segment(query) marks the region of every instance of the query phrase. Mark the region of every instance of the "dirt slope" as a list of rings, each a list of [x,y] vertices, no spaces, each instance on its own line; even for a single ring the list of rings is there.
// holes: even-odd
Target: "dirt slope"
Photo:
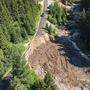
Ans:
[[[74,65],[69,62],[70,60],[70,58],[66,55],[66,51],[64,49],[63,51],[63,46],[60,44],[56,42],[52,42],[50,41],[45,44],[40,45],[42,46],[37,47],[29,58],[29,62],[31,66],[39,76],[44,77],[46,71],[50,71],[48,72],[52,73],[54,79],[56,84],[58,85],[59,89],[62,90],[82,90],[82,88],[87,88],[85,87],[89,88],[85,90],[90,90],[90,73],[88,72],[84,72],[83,69],[84,71],[84,67],[79,67]],[[67,52],[71,54],[72,52],[72,50],[71,49],[67,47],[66,50],[69,51]],[[66,87],[67,89],[60,89],[61,87],[61,85],[63,82],[64,86],[62,86],[63,88],[66,84]],[[71,89],[71,88],[75,87],[74,86],[79,88],[77,89]],[[73,58],[78,59],[76,58],[74,57],[79,57],[74,55],[73,54]],[[67,87],[68,85],[68,88]]]

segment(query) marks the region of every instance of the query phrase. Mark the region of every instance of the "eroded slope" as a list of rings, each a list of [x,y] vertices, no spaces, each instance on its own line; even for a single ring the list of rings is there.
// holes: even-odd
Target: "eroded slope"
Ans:
[[[83,63],[85,63],[83,59],[83,58],[73,52],[73,51],[67,43],[65,48],[63,44],[62,46],[62,42],[64,42],[64,39],[61,39],[61,44],[60,42],[59,44],[60,40],[56,41],[53,42],[49,41],[44,44],[40,45],[42,46],[37,47],[29,58],[29,62],[31,66],[39,76],[43,77],[44,76],[46,71],[50,71],[48,72],[52,73],[55,83],[57,84],[59,88],[64,87],[62,86],[61,86],[63,83],[66,88],[68,87],[69,88],[65,90],[69,90],[75,86],[76,86],[81,89],[82,88],[88,87],[86,88],[90,89],[90,73],[87,71],[86,73],[84,70],[86,66],[83,65],[87,65]],[[77,62],[77,61],[80,63],[82,67],[77,66],[79,65],[75,65],[69,61],[72,60],[73,60]],[[81,62],[81,59],[83,61]],[[63,90],[65,89],[60,89]],[[80,89],[75,89],[78,90]],[[79,61],[77,60],[80,60],[80,61]],[[65,86],[66,85],[68,86]]]

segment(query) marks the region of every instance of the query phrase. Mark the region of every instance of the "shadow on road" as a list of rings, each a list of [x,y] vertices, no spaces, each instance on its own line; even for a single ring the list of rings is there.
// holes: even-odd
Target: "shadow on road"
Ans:
[[[55,40],[52,42],[58,44],[60,46],[59,50],[60,52],[64,52],[64,54],[68,59],[69,63],[70,63],[75,66],[83,68],[86,67],[90,67],[90,62],[84,59],[79,53],[79,51],[78,51],[73,47],[72,43],[70,43],[67,39],[68,36],[63,36],[59,37],[55,37]]]

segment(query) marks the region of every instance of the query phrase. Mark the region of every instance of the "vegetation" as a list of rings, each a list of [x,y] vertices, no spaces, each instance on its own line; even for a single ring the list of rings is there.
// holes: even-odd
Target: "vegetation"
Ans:
[[[52,23],[58,25],[58,26],[65,25],[67,21],[67,14],[66,10],[59,6],[58,2],[55,2],[53,6],[52,4],[49,8],[48,13],[48,20]]]
[[[81,0],[81,8],[84,9],[86,10],[84,11],[86,11],[90,10],[90,0]]]
[[[47,72],[45,77],[43,81],[38,82],[37,81],[31,89],[34,90],[57,90],[57,88],[53,81],[52,77],[51,77],[50,73]]]
[[[83,49],[85,49],[90,50],[90,11],[85,11],[84,9],[81,13],[80,19],[78,23],[78,26],[80,34],[81,45]]]
[[[40,14],[40,5],[38,3],[39,0],[0,0],[0,90],[32,90],[33,87],[34,89],[35,83],[41,82],[41,81],[33,71],[33,69],[32,71],[28,65],[27,66],[25,60],[22,59],[22,54],[25,49],[25,47],[23,45],[24,41],[26,40],[34,34],[36,25]],[[42,80],[42,87],[39,88],[39,90],[42,90],[45,82]],[[56,90],[51,87],[49,88],[51,89],[44,89],[47,90]],[[44,87],[47,88],[47,86]],[[47,85],[46,83],[45,85]],[[51,86],[51,84],[49,85]],[[38,85],[37,87],[39,87]]]
[[[84,50],[90,50],[90,13],[89,8],[90,10],[90,4],[89,0],[81,0],[81,6],[82,12],[80,14],[80,18],[78,24],[78,26],[80,34],[80,47]]]
[[[58,30],[57,30],[51,25],[46,24],[46,27],[44,28],[45,32],[46,32],[51,35],[56,36],[58,36]]]
[[[74,0],[61,0],[61,2],[65,5],[66,4],[70,5],[74,3],[76,1]]]

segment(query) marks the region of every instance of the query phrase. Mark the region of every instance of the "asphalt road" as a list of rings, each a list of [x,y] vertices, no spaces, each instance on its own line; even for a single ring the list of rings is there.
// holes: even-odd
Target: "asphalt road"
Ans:
[[[47,0],[44,0],[43,3],[44,3],[44,7],[42,13],[44,13],[44,15],[45,16],[41,17],[39,25],[36,36],[41,35],[43,34],[43,30],[41,30],[45,27],[46,23],[46,12],[48,3]]]

